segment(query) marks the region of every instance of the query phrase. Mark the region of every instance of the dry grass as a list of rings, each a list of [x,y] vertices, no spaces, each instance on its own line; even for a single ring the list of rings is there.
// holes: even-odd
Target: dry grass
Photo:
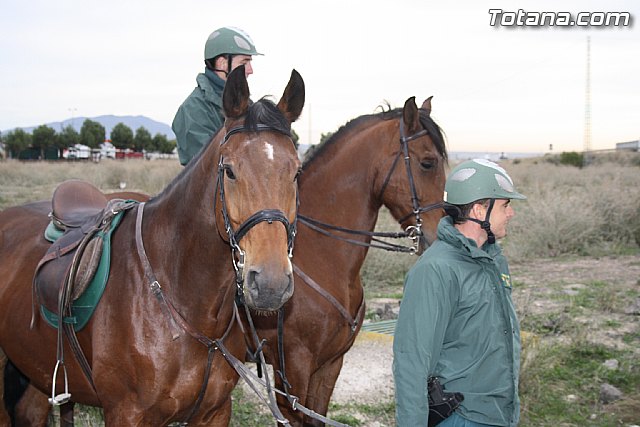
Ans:
[[[0,209],[28,202],[50,198],[57,185],[67,179],[75,178],[87,180],[106,192],[120,191],[120,183],[125,183],[127,191],[139,191],[150,194],[156,194],[161,190],[179,173],[182,168],[176,160],[136,160],[104,160],[100,163],[82,162],[32,162],[6,161],[0,162]]]
[[[640,169],[637,165],[602,162],[581,169],[571,166],[555,165],[541,161],[511,162],[504,165],[512,176],[520,191],[529,196],[527,201],[513,203],[517,213],[508,230],[510,234],[503,242],[506,254],[513,260],[521,260],[539,257],[553,257],[570,254],[581,255],[598,255],[624,252],[636,249],[640,243]]]

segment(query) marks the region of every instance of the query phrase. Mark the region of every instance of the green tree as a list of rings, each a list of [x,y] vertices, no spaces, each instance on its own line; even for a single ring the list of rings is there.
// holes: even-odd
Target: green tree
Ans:
[[[132,130],[127,126],[123,123],[119,123],[111,130],[111,139],[112,143],[115,147],[119,149],[134,148],[134,135]]]
[[[80,143],[80,135],[71,125],[67,125],[69,126],[64,127],[61,132],[58,136],[57,141],[57,146],[59,150],[63,150],[66,148],[68,148]]]
[[[22,129],[18,128],[6,134],[5,140],[5,144],[11,158],[18,158],[20,152],[24,150],[30,146],[32,141],[32,136],[28,133]]]
[[[175,146],[175,140],[169,141],[164,134],[157,133],[153,138],[152,146],[154,151],[164,154],[168,154],[172,153]]]
[[[560,155],[560,163],[564,165],[569,165],[574,166],[580,168],[583,166],[584,162],[583,154],[576,152],[562,152]]]
[[[152,139],[151,135],[147,129],[143,127],[139,127],[136,131],[134,139],[134,151],[141,152],[152,144]]]
[[[52,147],[56,146],[57,142],[57,136],[55,130],[45,125],[41,125],[34,129],[32,137],[32,147],[40,152],[39,159],[45,159],[45,152],[48,147]]]
[[[80,135],[80,142],[85,145],[89,146],[91,148],[98,148],[105,140],[105,133],[106,135],[105,127],[99,123],[86,118],[81,128]]]
[[[292,140],[296,149],[296,151],[299,147],[299,136],[295,131],[294,129],[291,129],[291,134]]]

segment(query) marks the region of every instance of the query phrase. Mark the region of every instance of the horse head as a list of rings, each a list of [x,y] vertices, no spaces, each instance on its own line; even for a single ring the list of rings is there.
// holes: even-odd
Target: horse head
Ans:
[[[274,311],[281,307],[292,295],[294,285],[290,259],[296,228],[296,219],[298,202],[297,179],[301,166],[291,135],[291,124],[300,116],[304,103],[304,83],[300,75],[294,70],[282,97],[277,105],[264,97],[253,104],[249,98],[249,91],[243,66],[231,71],[223,93],[223,106],[226,120],[224,125],[225,137],[221,143],[218,177],[219,188],[217,202],[221,208],[216,211],[216,221],[223,238],[228,239],[233,252],[238,288],[248,306],[259,311]]]
[[[397,127],[393,129],[394,139],[400,143],[390,146],[390,150],[382,153],[389,159],[382,164],[388,165],[388,171],[380,171],[379,175],[383,180],[377,183],[380,187],[379,193],[383,203],[390,211],[396,220],[419,241],[418,254],[435,240],[438,221],[443,216],[442,205],[445,180],[445,167],[447,163],[447,155],[443,136],[439,126],[430,118],[431,106],[431,96],[424,102],[419,110],[414,97],[410,97],[405,102]]]

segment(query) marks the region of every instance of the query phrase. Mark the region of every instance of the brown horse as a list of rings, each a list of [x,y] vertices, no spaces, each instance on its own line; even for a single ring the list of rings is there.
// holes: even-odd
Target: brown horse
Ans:
[[[230,73],[223,94],[225,127],[161,194],[127,211],[113,234],[111,271],[106,288],[90,321],[76,336],[88,363],[91,375],[84,375],[80,359],[64,339],[64,365],[71,401],[103,408],[105,426],[161,425],[188,420],[191,425],[227,425],[231,408],[230,393],[239,377],[226,359],[231,355],[242,356],[245,351],[244,337],[234,317],[234,299],[241,296],[249,307],[262,311],[277,310],[294,292],[290,256],[298,200],[296,180],[300,166],[290,135],[290,124],[299,117],[304,103],[304,83],[295,69],[278,105],[264,99],[251,104],[243,66]],[[61,359],[56,353],[58,332],[37,316],[31,329],[32,281],[37,264],[50,246],[43,236],[52,202],[38,202],[0,211],[0,331],[0,371],[9,359],[41,392],[51,395],[55,368]],[[0,399],[0,427],[10,423]],[[58,372],[56,388],[62,389],[62,373]],[[5,389],[0,376],[0,393]]]
[[[364,317],[364,292],[359,274],[372,239],[371,234],[350,234],[345,229],[373,232],[381,206],[386,206],[404,229],[421,224],[423,235],[428,242],[434,240],[437,223],[442,216],[441,203],[444,189],[447,155],[442,132],[430,116],[431,107],[430,98],[418,109],[413,96],[405,102],[404,108],[356,118],[341,128],[306,160],[299,182],[300,196],[299,227],[293,259],[296,287],[294,295],[284,306],[283,340],[285,373],[290,386],[289,392],[300,400],[293,402],[279,396],[280,410],[295,425],[325,425],[318,420],[305,415],[302,406],[326,416],[332,392],[341,369],[344,355],[353,344]],[[267,339],[265,354],[276,371],[282,369],[279,358],[276,316],[254,318],[259,336]],[[282,391],[285,386],[280,378],[278,385]],[[421,234],[413,227],[411,234]]]

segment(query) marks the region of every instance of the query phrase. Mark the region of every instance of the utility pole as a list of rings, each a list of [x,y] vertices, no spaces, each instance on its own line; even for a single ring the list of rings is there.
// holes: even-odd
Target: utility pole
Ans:
[[[71,113],[71,124],[72,128],[77,131],[75,128],[74,117],[75,119],[75,112],[77,112],[77,108],[68,108],[68,112],[69,110]]]
[[[583,161],[583,166],[587,166],[591,160],[591,119],[591,85],[590,68],[591,64],[590,53],[590,36],[587,36],[587,53],[586,74],[585,97],[585,111],[584,134]]]

